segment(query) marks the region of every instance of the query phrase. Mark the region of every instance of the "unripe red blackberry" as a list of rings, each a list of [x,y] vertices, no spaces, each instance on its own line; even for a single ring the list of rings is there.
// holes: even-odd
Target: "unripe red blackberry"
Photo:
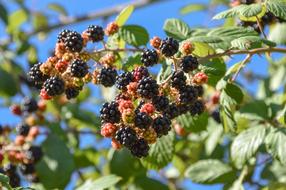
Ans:
[[[148,114],[148,115],[152,115],[155,111],[155,108],[153,104],[151,103],[144,103],[146,104],[142,105],[141,109],[140,107],[140,112],[144,112]]]
[[[82,50],[83,46],[83,39],[81,35],[75,31],[70,31],[70,33],[69,31],[64,39],[64,45],[67,50],[73,52],[80,52]]]
[[[26,97],[25,97],[22,103],[23,109],[24,112],[28,112],[30,113],[36,111],[38,109],[38,105],[36,100],[32,98]]]
[[[138,66],[140,67],[135,68],[132,73],[133,73],[133,74],[135,81],[139,81],[140,80],[144,77],[148,77],[150,75],[148,70],[147,68],[143,66]]]
[[[114,136],[116,132],[117,128],[116,126],[111,123],[106,123],[102,125],[101,130],[101,135],[105,137],[110,138]]]
[[[57,62],[55,66],[55,67],[57,70],[58,71],[61,73],[65,72],[68,67],[69,64],[70,63],[64,60],[61,60]]]
[[[30,128],[28,135],[29,137],[34,138],[39,135],[40,131],[38,127],[34,126]]]
[[[168,133],[171,129],[171,123],[170,119],[166,116],[162,115],[164,116],[159,116],[156,118],[155,118],[152,126],[156,132],[158,137],[160,137],[164,135],[167,135]]]
[[[172,104],[169,104],[167,108],[163,113],[167,116],[169,117],[167,118],[173,119],[180,115],[180,111],[178,107],[175,103],[170,103]]]
[[[79,59],[74,60],[71,64],[71,72],[72,76],[79,78],[81,78],[85,76],[88,72],[88,67],[87,63]]]
[[[68,34],[72,32],[71,30],[65,29],[63,30],[58,34],[57,39],[58,39],[58,43],[63,43],[65,40]]]
[[[179,63],[180,68],[186,73],[188,73],[195,70],[196,69],[197,69],[199,64],[197,58],[190,55],[188,56],[186,56],[181,59]]]
[[[217,91],[211,96],[211,103],[214,104],[214,105],[219,103],[220,97],[220,93],[221,92]]]
[[[76,98],[79,94],[80,91],[79,88],[75,87],[68,87],[70,88],[66,88],[65,93],[67,99],[71,99]]]
[[[135,126],[141,128],[141,129],[150,127],[150,126],[152,123],[153,122],[152,117],[147,114],[148,113],[142,112],[138,112],[140,113],[136,113],[135,118],[135,123],[134,121]]]
[[[47,95],[52,96],[60,95],[64,92],[65,88],[65,84],[63,80],[60,78],[56,76],[54,76],[46,80],[44,84],[44,88],[47,94]]]
[[[119,28],[118,24],[114,22],[112,22],[108,24],[105,30],[105,34],[108,36],[110,36],[118,32]]]
[[[164,40],[163,40],[160,46],[160,49],[163,55],[167,57],[170,57],[177,53],[178,49],[179,49],[179,45],[178,41],[170,37],[168,37]]]
[[[116,81],[117,73],[115,69],[108,67],[109,68],[103,67],[97,77],[97,81],[101,84],[106,87],[110,87],[114,85]]]
[[[44,100],[48,100],[52,99],[52,97],[48,95],[46,90],[45,89],[41,89],[40,93],[40,97]]]
[[[15,104],[11,106],[10,109],[13,114],[20,116],[22,113],[21,107],[18,105]]]
[[[137,90],[138,94],[144,98],[149,98],[149,99],[157,95],[158,95],[159,91],[159,86],[156,81],[157,80],[152,79],[152,77],[144,77],[146,78],[142,78],[139,82]]]
[[[121,113],[125,112],[124,111],[124,110],[129,109],[133,110],[134,108],[133,102],[130,100],[123,100],[125,99],[117,101],[119,105],[118,108]]]
[[[101,114],[100,116],[103,122],[114,123],[118,123],[120,121],[121,115],[118,109],[118,103],[117,103],[113,101],[113,102],[103,104],[102,109],[101,107],[100,114]]]
[[[153,37],[150,41],[151,47],[152,45],[155,49],[159,49],[161,44],[161,40],[162,41],[158,36]]]
[[[139,158],[144,157],[146,157],[148,154],[149,149],[150,149],[148,144],[146,140],[142,138],[139,139],[135,142],[133,146],[130,147],[131,154]]]
[[[20,168],[20,170],[24,175],[31,174],[35,173],[35,165],[30,163],[28,164],[21,164],[19,168]]]
[[[121,127],[121,128],[117,130],[115,137],[116,140],[121,144],[128,148],[132,147],[136,142],[138,139],[136,133],[132,128],[128,127]]]
[[[181,50],[184,55],[188,55],[192,53],[194,51],[194,47],[192,43],[187,41],[186,40],[182,46]]]
[[[99,63],[107,67],[112,67],[116,61],[116,56],[112,53],[108,53],[106,54],[102,57],[100,58]]]
[[[42,156],[43,156],[43,152],[41,147],[39,146],[31,146],[25,153],[26,158],[27,158],[30,162],[35,163],[41,160]]]
[[[121,148],[122,146],[121,145],[117,140],[113,138],[111,142],[112,147],[116,150],[122,149]]]
[[[205,106],[203,102],[204,101],[198,100],[194,102],[195,103],[191,105],[190,111],[191,115],[199,115],[203,113],[205,109]]]
[[[87,28],[86,32],[89,39],[90,40],[93,42],[98,42],[103,40],[104,38],[104,31],[102,27],[97,25],[91,25]]]
[[[172,74],[171,81],[171,86],[177,89],[181,89],[185,88],[186,84],[186,79],[187,79],[183,71],[176,71]]]
[[[42,63],[37,63],[39,64],[36,64],[31,67],[29,72],[28,73],[28,80],[33,83],[36,87],[41,87],[43,84],[46,79],[47,81],[48,76],[42,73],[41,69],[40,71],[40,65],[41,67]]]
[[[18,124],[16,128],[17,133],[18,135],[27,136],[29,132],[30,128],[30,126],[26,124],[22,123],[20,124]]]
[[[144,65],[145,66],[147,67],[152,66],[158,63],[159,59],[158,52],[157,54],[156,50],[145,49],[142,53],[141,56],[141,61]]]
[[[134,79],[134,78],[131,72],[125,72],[121,74],[116,77],[116,87],[121,90],[126,90],[127,85],[133,81]]]
[[[195,90],[196,89],[198,96],[198,97],[202,97],[204,93],[204,89],[203,86],[199,85],[194,86]]]
[[[21,145],[25,144],[25,136],[21,135],[20,135],[16,136],[16,137],[14,141],[15,145],[19,146],[23,146]]]
[[[197,91],[193,86],[188,85],[186,86],[184,87],[186,88],[181,89],[179,93],[180,93],[179,98],[180,103],[183,104],[191,104],[196,100],[198,96]]]
[[[193,77],[192,82],[195,84],[200,85],[204,84],[208,82],[208,77],[205,73],[201,72],[196,73]]]
[[[131,97],[137,97],[137,94],[138,82],[132,82],[128,84],[127,87],[127,94]]]
[[[152,98],[152,102],[156,109],[156,110],[160,111],[164,111],[168,108],[169,104],[169,99],[165,96],[156,96]]]
[[[178,124],[175,124],[174,127],[174,129],[177,135],[181,136],[185,136],[186,134],[186,130]]]

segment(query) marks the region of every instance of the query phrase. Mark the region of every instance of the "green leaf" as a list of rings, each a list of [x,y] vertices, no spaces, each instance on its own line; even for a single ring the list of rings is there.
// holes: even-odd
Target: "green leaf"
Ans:
[[[68,14],[65,8],[63,8],[65,7],[57,3],[50,3],[49,5],[48,3],[48,8],[61,14],[67,16]]]
[[[173,157],[174,151],[174,145],[175,135],[173,131],[170,131],[167,135],[160,138],[159,138],[155,144],[151,145],[149,152],[149,155],[145,158],[141,159],[143,166],[147,168],[148,169],[155,169],[157,170],[164,167],[169,163],[171,162]]]
[[[135,67],[136,66],[142,65],[142,64],[140,60],[141,59],[141,55],[140,53],[136,53],[132,55],[127,58],[125,62],[124,60],[123,68],[121,68],[125,71],[132,71]]]
[[[142,27],[137,25],[124,25],[126,26],[122,26],[119,31],[119,36],[127,43],[131,45],[136,46],[146,45],[149,39],[149,35],[145,28]]]
[[[20,26],[25,22],[28,20],[28,15],[26,11],[22,9],[20,9],[16,11],[9,15],[8,22],[7,32],[11,33],[15,33],[15,32],[19,31]]]
[[[188,39],[187,41],[192,41],[190,42],[194,45],[195,49],[193,52],[193,54],[197,56],[202,57],[216,53],[215,52],[215,51],[211,46],[206,43],[198,42],[193,42],[192,39]],[[185,42],[180,43],[182,44]]]
[[[244,105],[239,111],[245,117],[254,120],[264,120],[270,118],[269,116],[269,112],[267,104],[262,100],[258,100],[251,102]]]
[[[0,64],[0,96],[9,97],[16,95],[18,91],[18,85],[12,73],[9,72],[3,67],[7,64]]]
[[[245,36],[236,39],[232,41],[231,40],[231,44],[233,48],[244,49],[250,49],[262,47],[263,44],[265,44],[272,47],[276,46],[276,43],[272,42],[268,40],[262,39],[260,37],[256,36]]]
[[[286,31],[286,23],[277,23],[272,27],[270,28],[269,39],[270,40],[276,42],[278,44],[285,45],[286,43],[286,33],[282,31]]]
[[[223,129],[221,125],[217,125],[217,123],[213,121],[209,122],[208,133],[208,137],[206,138],[205,145],[205,150],[207,155],[210,156],[212,154],[220,140],[223,134]]]
[[[228,18],[232,18],[239,15],[239,11],[238,10],[242,7],[247,6],[245,5],[240,5],[238,6],[237,6],[233,8],[219,13],[214,16],[213,19],[219,19]]]
[[[47,17],[42,13],[39,12],[35,13],[34,12],[33,19],[33,24],[36,30],[37,29],[42,28],[47,26],[48,25],[48,21]]]
[[[243,164],[247,162],[249,159],[255,155],[258,149],[264,141],[264,140],[266,133],[266,126],[264,125],[260,125],[252,127],[240,133],[234,140],[231,146],[231,157],[235,164],[238,168],[241,168]]]
[[[75,167],[73,157],[69,151],[68,147],[66,145],[60,138],[55,135],[49,135],[48,137],[42,145],[44,156],[40,162],[36,166],[37,173],[40,179],[42,184],[44,185],[46,189],[51,189],[56,188],[63,189],[69,182],[73,171]]]
[[[285,145],[286,139],[286,128],[274,128],[272,127],[270,131],[270,133],[268,133],[266,137],[265,142],[267,149],[267,150],[273,157],[277,159],[284,165],[286,164],[286,143]]]
[[[168,189],[168,186],[157,180],[151,178],[141,176],[137,177],[134,181],[134,185],[135,183],[136,188],[132,189],[131,187],[129,190],[147,190],[145,189],[152,190],[161,190]]]
[[[181,126],[185,129],[190,132],[200,132],[206,130],[206,129],[208,122],[208,114],[206,113],[204,113],[198,116],[193,116],[189,113],[182,115],[177,118],[177,120]]]
[[[0,18],[7,26],[8,22],[8,12],[5,7],[4,7],[2,3],[0,3]]]
[[[231,167],[218,160],[208,159],[210,160],[202,160],[195,163],[188,167],[185,173],[185,176],[191,179],[194,183],[211,184],[220,183],[228,181],[234,177]]]
[[[189,27],[186,23],[181,20],[172,18],[173,19],[167,19],[164,24],[163,28],[165,32],[168,36],[173,37],[177,39],[182,40],[187,39],[189,34],[191,31]]]
[[[121,179],[121,178],[115,175],[107,175],[109,176],[104,176],[98,179],[94,180],[87,180],[84,184],[77,188],[75,189],[78,190],[103,190],[109,188],[110,188],[120,181]]]
[[[132,5],[130,5],[128,6],[122,10],[116,18],[115,21],[119,26],[123,26],[126,22],[134,10],[134,6]]]
[[[266,3],[267,10],[274,14],[276,16],[285,20],[286,18],[286,2],[282,0],[267,0]]]
[[[83,148],[85,149],[81,149],[75,150],[74,155],[74,161],[77,168],[82,168],[90,166],[97,165],[99,162],[100,157],[99,153],[96,149],[92,148]]]
[[[187,14],[195,11],[199,11],[206,10],[208,7],[204,4],[190,4],[186,6],[185,6],[180,9],[180,13],[183,14]]]

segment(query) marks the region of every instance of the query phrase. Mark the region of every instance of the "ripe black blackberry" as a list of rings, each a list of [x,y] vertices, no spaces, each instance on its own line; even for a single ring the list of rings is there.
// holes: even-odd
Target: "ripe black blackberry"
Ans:
[[[215,110],[211,113],[211,117],[218,123],[221,123],[220,114],[219,110],[217,109]]]
[[[191,104],[196,100],[198,96],[197,91],[193,86],[188,85],[186,86],[179,91],[179,100],[181,104]]]
[[[159,86],[156,81],[157,80],[152,79],[152,77],[145,77],[140,80],[138,85],[137,92],[144,98],[149,98],[149,99],[157,95],[158,95],[159,91]]]
[[[75,52],[80,52],[82,50],[83,46],[83,39],[79,33],[75,31],[70,31],[70,33],[69,31],[64,39],[64,45],[68,51]]]
[[[64,81],[60,78],[56,76],[52,76],[54,77],[51,77],[45,81],[44,86],[45,91],[46,91],[49,96],[54,96],[59,95],[63,93],[65,89],[65,85]]]
[[[116,87],[121,90],[125,90],[127,85],[134,80],[134,77],[132,73],[130,72],[125,72],[121,74],[116,77]]]
[[[141,129],[146,128],[147,128],[151,125],[153,121],[151,115],[150,117],[147,113],[143,112],[138,112],[140,113],[136,113],[134,121],[135,126],[141,128]]]
[[[71,64],[70,69],[71,67],[71,72],[72,76],[79,78],[81,78],[85,76],[88,72],[88,67],[87,63],[82,60],[78,59],[74,60]]]
[[[255,0],[241,0],[241,3],[244,4],[249,4],[247,5],[255,3]]]
[[[88,26],[88,27],[86,31],[87,34],[89,39],[93,42],[98,42],[103,40],[104,38],[104,31],[102,27],[97,25],[92,25]]]
[[[47,80],[48,76],[42,73],[40,69],[40,67],[42,63],[37,63],[39,64],[35,64],[31,67],[29,72],[28,73],[28,81],[32,83],[35,87],[40,88],[41,88],[41,87],[46,80]]]
[[[170,37],[168,37],[164,40],[163,40],[160,46],[160,49],[163,55],[167,56],[165,57],[170,57],[177,53],[178,49],[179,49],[179,45],[178,41]]]
[[[154,96],[156,97],[152,98],[152,102],[155,107],[158,111],[165,111],[169,106],[169,99],[165,96]]]
[[[204,89],[203,86],[199,85],[195,85],[197,86],[194,86],[195,90],[197,91],[198,97],[202,97],[204,93]]]
[[[18,135],[27,136],[29,132],[30,128],[30,126],[26,124],[22,123],[20,125],[19,123],[16,127],[16,131]]]
[[[59,33],[57,37],[58,41],[58,43],[64,42],[67,36],[70,32],[73,32],[71,30],[65,29],[63,30]]]
[[[195,70],[196,69],[197,69],[199,64],[197,58],[190,55],[184,57],[180,60],[179,64],[180,68],[186,73],[188,73]]]
[[[9,179],[10,179],[9,183],[11,186],[11,187],[15,188],[20,186],[20,184],[21,180],[19,175],[16,171],[13,175],[8,175]]]
[[[178,115],[179,117],[180,112],[178,106],[174,103],[170,103],[172,104],[169,104],[167,108],[163,113],[171,119],[173,119],[177,117]]]
[[[190,104],[180,104],[178,105],[179,115],[182,115],[188,113],[191,109],[192,108]]]
[[[43,156],[43,152],[41,147],[39,146],[31,146],[25,153],[26,157],[31,163],[35,163],[41,160],[42,156]]]
[[[196,116],[194,115],[199,115],[203,113],[205,109],[205,106],[203,102],[204,101],[198,100],[194,102],[195,103],[191,105],[190,111],[191,115]]]
[[[163,115],[164,116],[159,116],[156,118],[155,118],[152,126],[154,129],[158,137],[160,137],[164,135],[167,135],[168,133],[171,129],[171,122],[169,118],[167,116]]]
[[[186,84],[186,79],[187,79],[183,71],[177,71],[173,73],[171,79],[171,86],[177,89],[181,89],[185,88]]]
[[[141,57],[141,61],[144,65],[145,66],[147,67],[152,66],[158,63],[159,59],[158,52],[157,54],[156,50],[146,49],[142,52]]]
[[[69,87],[71,88],[67,88],[65,91],[66,98],[69,99],[76,98],[79,94],[80,91],[79,88],[74,87]]]
[[[102,109],[101,107],[100,114],[101,114],[100,116],[102,120],[102,121],[112,123],[118,123],[120,121],[121,117],[121,115],[118,109],[118,103],[117,103],[113,101],[112,102],[103,104]]]
[[[20,168],[20,170],[24,175],[31,174],[35,173],[35,165],[30,163],[28,164],[21,164],[19,168]]]
[[[150,148],[146,140],[142,138],[140,140],[139,138],[131,148],[130,147],[131,154],[139,158],[144,157],[146,157],[148,154]]]
[[[149,76],[149,72],[147,68],[143,66],[141,66],[137,67],[137,68],[133,70],[132,74],[133,74],[135,80],[138,81],[142,79],[143,77],[147,77]]]
[[[38,108],[37,101],[35,99],[27,97],[25,97],[22,103],[23,107],[23,111],[25,112],[29,112],[30,113],[36,111]]]
[[[270,12],[268,12],[260,19],[262,20],[262,24],[266,25],[267,24],[271,24],[271,23],[276,21],[276,18],[274,14]]]
[[[103,67],[100,72],[98,76],[97,77],[98,82],[101,84],[106,87],[110,87],[114,85],[116,81],[117,73],[115,69],[109,67],[107,68],[108,67]]]
[[[3,169],[5,173],[5,174],[10,175],[14,175],[12,174],[16,173],[17,168],[16,165],[9,163],[10,164],[5,165]]]
[[[138,139],[136,135],[136,133],[132,128],[128,127],[122,127],[116,131],[115,138],[118,142],[128,148],[130,148],[135,144]]]

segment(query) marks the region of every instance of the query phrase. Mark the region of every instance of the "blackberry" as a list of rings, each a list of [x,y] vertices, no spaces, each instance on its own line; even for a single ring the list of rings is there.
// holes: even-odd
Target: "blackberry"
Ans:
[[[65,38],[64,39],[64,45],[66,48],[68,50],[72,52],[80,52],[82,50],[83,46],[83,39],[80,34],[74,31],[71,31],[67,33]]]
[[[65,91],[66,98],[69,99],[75,98],[79,95],[79,91],[80,92],[78,88],[74,87],[69,87],[71,88],[67,88]]]
[[[190,104],[180,104],[178,107],[179,111],[179,115],[182,115],[188,113],[191,109],[192,108]]]
[[[149,72],[147,68],[143,66],[140,66],[133,70],[132,74],[133,74],[135,80],[138,81],[142,79],[143,77],[147,77],[149,76]]]
[[[150,148],[146,140],[142,138],[140,140],[139,138],[131,148],[130,147],[131,154],[139,158],[144,157],[146,157],[148,154]]]
[[[255,3],[255,0],[241,0],[241,3],[244,4],[249,4],[247,5]]]
[[[21,181],[19,174],[17,173],[12,174],[14,175],[8,175],[9,179],[10,179],[9,183],[11,186],[11,187],[15,188],[20,186],[20,179]]]
[[[211,117],[218,123],[221,123],[220,114],[219,110],[217,109],[215,110],[211,113]]]
[[[158,111],[164,111],[168,108],[169,104],[169,99],[165,96],[155,96],[152,100],[152,102],[155,107]]]
[[[270,12],[267,12],[261,19],[263,24],[265,25],[266,24],[270,24],[270,23],[275,21],[276,19],[276,18],[274,14]]]
[[[104,68],[101,69],[101,71],[97,77],[98,82],[104,86],[106,87],[110,87],[114,85],[116,81],[117,73],[115,69],[109,68],[104,67]]]
[[[15,174],[17,169],[16,165],[14,165],[10,163],[6,165],[5,165],[3,169],[4,171],[7,175],[11,175]]]
[[[187,85],[186,87],[180,90],[179,95],[179,99],[180,103],[185,104],[190,104],[194,102],[197,98],[198,96],[197,91],[193,86]]]
[[[18,126],[17,124],[16,131],[18,135],[27,136],[30,130],[30,126],[26,124],[19,124]]]
[[[178,115],[179,117],[180,111],[178,107],[175,103],[170,103],[172,104],[169,104],[167,108],[163,113],[171,119],[173,119],[177,117]]]
[[[188,56],[186,56],[181,59],[179,63],[180,68],[186,73],[188,73],[195,70],[196,69],[197,69],[199,64],[197,58],[190,55]]]
[[[40,161],[43,155],[43,154],[42,150],[40,146],[31,146],[26,152],[26,158],[32,162],[32,163],[36,163],[36,162]]]
[[[58,41],[58,43],[64,42],[67,36],[70,32],[73,32],[71,30],[65,29],[63,30],[59,33],[57,37]]]
[[[0,123],[0,135],[2,135],[4,131],[3,127]]]
[[[71,72],[72,76],[79,78],[81,78],[85,76],[88,72],[88,67],[87,63],[79,59],[74,60],[71,64]]]
[[[130,148],[136,143],[137,139],[136,133],[132,128],[128,127],[120,127],[122,128],[118,129],[115,135],[115,139],[121,144],[128,148]]]
[[[36,111],[38,108],[37,101],[35,99],[27,97],[25,97],[22,103],[23,107],[23,111],[25,112],[29,112],[30,113]]]
[[[167,56],[165,57],[170,57],[174,55],[176,52],[177,54],[178,48],[179,50],[179,45],[178,41],[170,37],[168,37],[164,40],[163,40],[160,46],[160,49],[163,55]]]
[[[134,122],[135,126],[141,128],[141,129],[146,128],[147,128],[151,125],[153,121],[152,122],[152,117],[147,114],[148,113],[142,112],[138,112],[140,113],[136,113],[135,117],[135,121]]]
[[[35,87],[40,88],[46,80],[47,80],[48,76],[42,73],[40,69],[40,67],[42,63],[37,63],[39,64],[35,64],[31,67],[29,72],[28,73],[28,82],[31,82]]]
[[[35,165],[30,163],[31,164],[21,164],[20,166],[20,170],[24,175],[31,174],[35,173]]]
[[[147,67],[152,66],[158,63],[159,59],[159,57],[156,51],[156,50],[145,49],[142,53],[141,56],[141,61],[144,65],[145,66]]]
[[[125,90],[127,85],[134,80],[134,78],[131,72],[125,72],[116,77],[116,87],[121,90]]]
[[[103,104],[103,105],[100,111],[101,116],[100,116],[102,120],[102,121],[112,123],[118,123],[120,121],[121,115],[118,109],[118,103],[117,103],[113,101],[112,102]]]
[[[152,126],[154,129],[158,137],[160,137],[164,135],[167,135],[168,133],[171,129],[171,123],[170,119],[166,116],[162,115],[164,116],[158,116],[158,117],[154,119],[153,126]]]
[[[186,78],[187,80],[186,76],[185,76],[183,71],[177,71],[173,73],[171,79],[171,86],[177,89],[181,89],[185,88],[186,84]]]
[[[46,80],[44,84],[44,88],[48,95],[50,96],[54,96],[59,95],[63,93],[65,89],[65,85],[64,81],[60,78],[56,76],[54,76]]]
[[[195,101],[193,105],[191,105],[190,111],[191,115],[199,115],[203,113],[205,109],[205,105],[204,104],[201,100],[196,100],[198,101]]]
[[[156,81],[157,80],[155,80],[150,77],[144,77],[146,78],[142,78],[139,82],[137,91],[141,96],[145,98],[149,98],[149,99],[155,96],[159,93],[159,86]]]
[[[197,95],[200,97],[202,97],[204,93],[204,89],[203,86],[199,85],[198,85],[194,86],[194,87],[197,92]]]
[[[93,42],[98,42],[103,40],[104,38],[104,31],[102,27],[97,25],[89,25],[86,31],[87,35],[88,33],[88,38]]]

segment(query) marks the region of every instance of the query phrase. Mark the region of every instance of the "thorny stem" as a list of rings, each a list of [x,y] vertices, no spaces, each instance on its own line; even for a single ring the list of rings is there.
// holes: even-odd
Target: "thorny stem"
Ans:
[[[238,69],[230,81],[230,82],[234,82],[235,80],[238,76],[240,72],[244,67],[250,60],[252,56],[252,54],[247,54],[247,55],[243,61],[241,63]]]
[[[264,31],[259,18],[256,16],[256,18],[259,29],[263,35],[266,40],[267,38],[267,37]]]

